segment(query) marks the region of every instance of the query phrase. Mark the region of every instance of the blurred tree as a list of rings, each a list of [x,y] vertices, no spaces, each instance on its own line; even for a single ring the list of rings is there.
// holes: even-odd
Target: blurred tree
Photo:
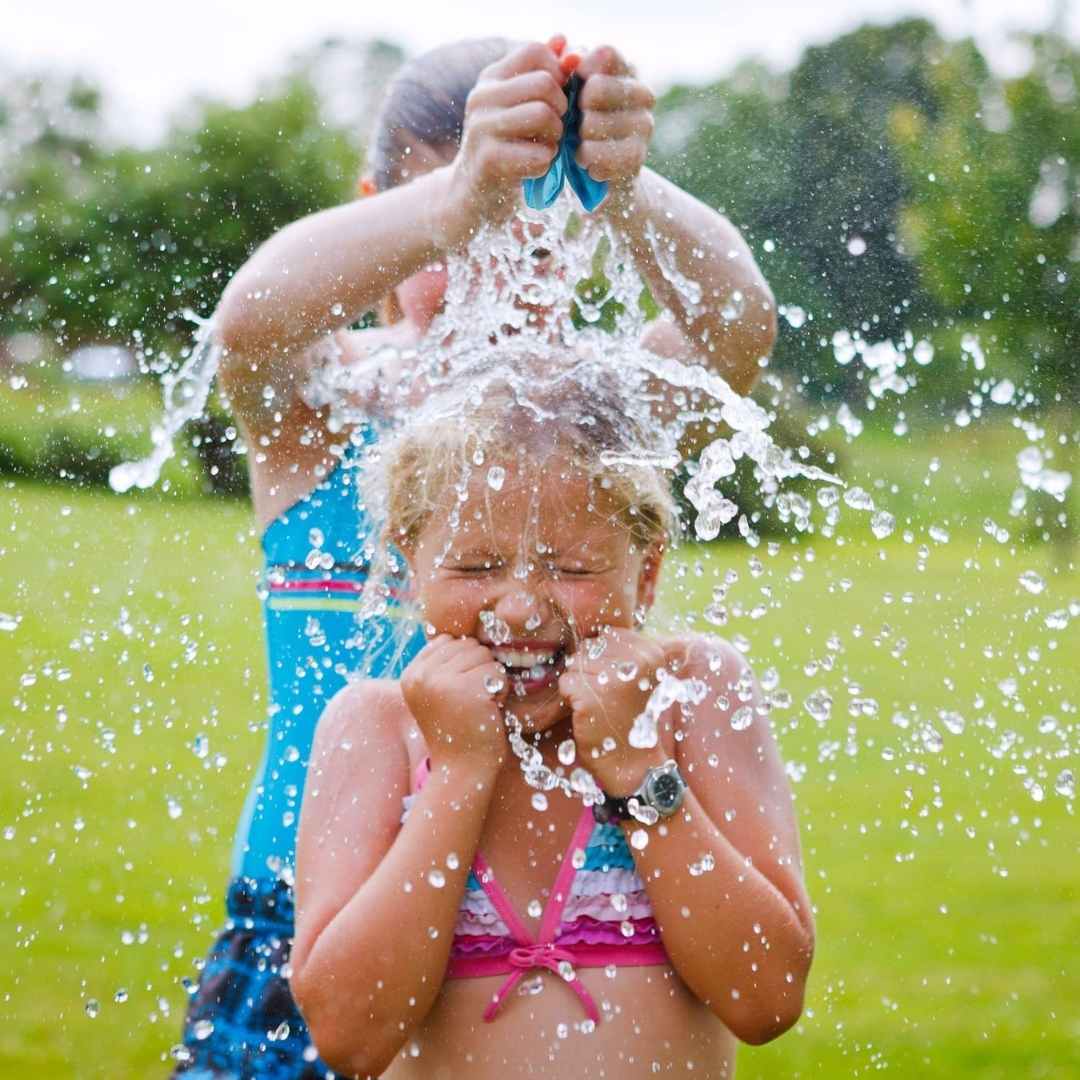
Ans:
[[[72,230],[78,228],[79,205],[89,188],[88,172],[99,157],[102,134],[101,97],[96,87],[82,79],[6,72],[0,78],[0,310],[5,314],[4,324],[12,329],[38,329],[49,314],[48,279],[53,274],[48,265],[65,261]]]
[[[1020,78],[996,80],[970,41],[952,45],[930,72],[939,109],[933,115],[914,106],[893,115],[892,132],[907,169],[910,194],[903,212],[903,236],[919,262],[927,286],[958,318],[985,327],[1000,352],[1020,370],[1040,406],[1055,415],[1056,438],[1044,444],[1058,468],[1075,474],[1080,394],[1080,54],[1058,35],[1029,37],[1030,67]]]
[[[86,340],[130,341],[148,358],[188,337],[190,328],[180,315],[186,306],[205,314],[212,310],[224,284],[257,244],[291,220],[349,197],[358,168],[358,153],[343,133],[322,120],[317,96],[311,86],[297,77],[246,108],[204,104],[193,122],[173,129],[160,146],[148,152],[122,147],[58,161],[56,153],[31,155],[9,178],[5,206],[14,226],[0,236],[0,298],[16,328],[47,329],[65,348]]]
[[[346,133],[360,149],[364,146],[387,84],[406,58],[404,50],[396,44],[379,39],[362,39],[331,37],[300,53],[292,60],[289,76],[302,78],[314,88],[322,104],[323,115],[334,125]]]
[[[678,87],[659,100],[655,159],[658,168],[707,202],[724,210],[746,232],[781,303],[810,311],[814,320],[803,334],[793,335],[785,326],[776,359],[813,379],[816,394],[836,387],[838,372],[830,354],[822,364],[818,337],[837,328],[859,330],[870,339],[897,335],[932,309],[933,303],[920,286],[916,267],[898,237],[898,212],[905,193],[905,174],[888,137],[890,116],[898,108],[914,108],[931,117],[938,111],[929,75],[943,44],[927,21],[913,18],[888,27],[865,26],[826,45],[809,48],[788,78],[781,78],[754,64],[743,64],[730,78],[701,89]],[[839,377],[854,379],[853,367]]]

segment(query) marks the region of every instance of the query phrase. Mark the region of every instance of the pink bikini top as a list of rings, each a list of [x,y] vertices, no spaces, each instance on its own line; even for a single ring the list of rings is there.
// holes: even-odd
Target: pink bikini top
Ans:
[[[590,807],[584,807],[548,898],[535,938],[514,910],[486,859],[478,851],[471,867],[455,929],[446,977],[452,979],[508,975],[484,1012],[484,1021],[493,1021],[505,999],[525,975],[532,970],[546,969],[562,977],[579,997],[590,1020],[600,1022],[595,1001],[575,974],[578,968],[617,966],[656,966],[669,964],[643,883],[637,873],[632,855],[619,825],[597,823]],[[418,791],[428,776],[429,764],[426,758],[416,770],[415,787]],[[414,796],[406,796],[404,818]]]

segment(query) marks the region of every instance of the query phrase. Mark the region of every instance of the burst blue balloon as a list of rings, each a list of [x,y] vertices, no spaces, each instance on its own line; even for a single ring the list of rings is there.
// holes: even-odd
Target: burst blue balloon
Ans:
[[[607,182],[596,181],[577,162],[575,156],[581,142],[580,129],[581,114],[576,102],[583,81],[576,74],[571,76],[567,88],[568,108],[563,118],[563,133],[554,159],[548,170],[542,177],[526,179],[523,183],[524,200],[531,209],[542,210],[551,206],[560,194],[565,183],[569,184],[586,211],[591,212],[597,208],[606,196],[608,189]]]

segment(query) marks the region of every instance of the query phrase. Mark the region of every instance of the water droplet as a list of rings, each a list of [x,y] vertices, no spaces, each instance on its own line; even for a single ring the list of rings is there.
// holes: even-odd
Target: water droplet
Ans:
[[[995,384],[990,393],[990,398],[995,404],[1004,405],[1010,404],[1015,396],[1016,390],[1014,383],[1009,378],[1003,378]]]
[[[877,539],[885,539],[894,531],[896,523],[895,518],[891,513],[883,510],[876,511],[871,520],[871,529]]]
[[[12,632],[16,630],[21,620],[21,616],[4,613],[0,612],[0,632]]]
[[[200,1019],[195,1022],[192,1029],[195,1038],[199,1041],[203,1041],[208,1038],[214,1031],[214,1022],[208,1019]]]
[[[496,465],[491,465],[487,472],[487,484],[492,490],[497,492],[501,490],[505,481],[506,471],[502,466]]]
[[[920,366],[925,366],[932,362],[935,351],[933,345],[928,341],[924,339],[917,342],[912,351],[913,358]]]
[[[1045,582],[1039,574],[1032,570],[1028,570],[1023,572],[1019,577],[1019,584],[1030,593],[1035,594],[1041,593],[1045,587]]]
[[[1074,773],[1069,769],[1065,768],[1058,775],[1055,782],[1055,791],[1064,798],[1071,800],[1075,799],[1076,791],[1076,785]]]
[[[427,874],[427,881],[432,887],[440,889],[444,887],[446,883],[446,878],[444,873],[438,868],[431,868]]]
[[[850,255],[858,257],[865,253],[867,246],[865,239],[859,235],[854,235],[847,241],[847,249]]]
[[[99,1015],[100,1009],[100,1004],[96,999],[91,998],[86,1001],[84,1008],[85,1013],[89,1018],[94,1019]]]
[[[499,694],[504,688],[506,684],[505,679],[499,676],[493,675],[489,675],[484,677],[484,689],[488,694],[493,696]]]
[[[857,486],[848,489],[844,492],[843,499],[844,503],[853,509],[865,511],[869,511],[874,509],[874,503],[872,497],[862,488]]]
[[[620,681],[627,682],[631,681],[637,676],[638,670],[637,664],[632,661],[621,661],[616,666],[616,673],[617,677]]]
[[[964,732],[966,725],[965,719],[959,712],[944,710],[939,713],[939,717],[949,733],[953,735],[960,735]]]
[[[825,689],[817,689],[809,694],[804,703],[804,707],[809,715],[819,723],[824,723],[831,716],[832,700],[831,696]]]
[[[181,817],[183,813],[183,808],[181,803],[175,798],[171,796],[167,796],[167,811],[170,819],[175,820]]]
[[[565,739],[559,745],[557,751],[558,760],[565,766],[569,766],[574,763],[576,756],[576,742],[572,739]]]
[[[749,705],[743,705],[732,713],[730,720],[730,725],[733,730],[738,731],[743,731],[747,729],[751,726],[753,719],[753,708]]]
[[[546,795],[541,792],[535,792],[531,798],[531,804],[534,810],[542,813],[548,809],[548,800]]]
[[[793,329],[799,329],[805,324],[807,317],[806,311],[801,307],[797,305],[787,305],[780,308],[780,312]]]
[[[944,748],[944,741],[940,733],[931,725],[926,725],[920,732],[920,738],[925,748],[932,753],[940,753]]]
[[[129,998],[129,994],[126,988],[118,988],[114,994],[113,999],[116,1004],[123,1004],[127,1002]]]
[[[543,912],[543,908],[541,902],[537,899],[531,899],[527,906],[527,912],[531,918],[540,918]]]
[[[630,839],[631,845],[635,850],[643,850],[649,844],[649,836],[645,829],[637,829],[632,832]]]
[[[600,659],[606,650],[607,646],[607,638],[603,636],[597,636],[586,639],[585,646],[586,653],[589,659],[594,660]]]

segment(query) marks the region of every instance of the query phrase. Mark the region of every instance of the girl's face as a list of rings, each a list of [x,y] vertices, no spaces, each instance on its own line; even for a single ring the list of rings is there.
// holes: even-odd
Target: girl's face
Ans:
[[[569,708],[559,695],[558,682],[568,656],[605,626],[633,627],[636,611],[651,606],[661,559],[660,544],[643,551],[614,516],[614,501],[569,458],[554,455],[542,467],[506,465],[502,488],[496,491],[489,484],[488,463],[474,470],[464,502],[458,504],[452,490],[448,504],[433,516],[408,554],[424,619],[438,633],[474,638],[491,648],[494,656],[506,669],[511,687],[505,711],[521,721],[524,732],[544,731],[569,718]],[[453,506],[460,505],[459,524],[451,525]]]

